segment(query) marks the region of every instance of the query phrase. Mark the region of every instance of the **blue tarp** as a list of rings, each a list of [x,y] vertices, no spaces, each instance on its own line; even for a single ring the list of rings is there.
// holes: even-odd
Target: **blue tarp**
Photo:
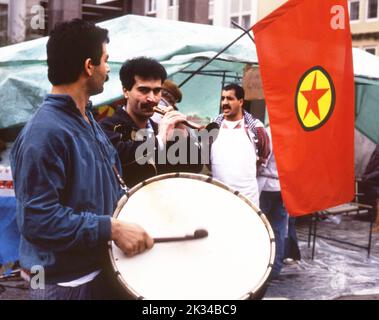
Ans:
[[[7,264],[16,262],[19,258],[18,251],[20,240],[20,236],[17,225],[15,212],[16,210],[16,201],[15,197],[0,197],[0,264],[7,265]]]

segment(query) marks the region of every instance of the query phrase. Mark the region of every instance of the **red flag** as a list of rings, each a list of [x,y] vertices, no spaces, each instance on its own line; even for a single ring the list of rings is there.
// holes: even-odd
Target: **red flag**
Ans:
[[[273,140],[273,148],[275,153],[284,202],[290,214],[296,216],[310,213],[353,200],[354,194],[354,85],[351,36],[347,5],[345,0],[290,0],[253,27],[256,43],[266,102],[268,110]]]

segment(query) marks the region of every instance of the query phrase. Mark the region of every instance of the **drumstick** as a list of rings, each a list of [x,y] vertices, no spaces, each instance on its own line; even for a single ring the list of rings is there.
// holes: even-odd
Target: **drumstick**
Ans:
[[[154,238],[154,242],[157,243],[171,242],[182,241],[195,240],[204,238],[208,236],[208,231],[204,229],[199,229],[195,231],[193,235],[187,235],[180,237],[168,237],[158,238]]]
[[[183,122],[185,125],[193,129],[200,130],[204,129],[205,127],[202,125],[200,125],[191,121],[186,120],[186,121]],[[153,111],[161,115],[165,115],[166,113],[165,111],[156,106],[154,106],[153,109]]]

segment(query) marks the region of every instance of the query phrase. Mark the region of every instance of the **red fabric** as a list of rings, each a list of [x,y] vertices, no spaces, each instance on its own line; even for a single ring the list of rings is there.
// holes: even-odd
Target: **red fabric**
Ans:
[[[273,139],[273,149],[275,153],[284,202],[290,214],[294,216],[302,215],[351,201],[354,196],[354,85],[351,37],[347,4],[345,0],[290,0],[253,27]],[[344,24],[344,28],[335,30],[336,21],[340,28]],[[338,20],[340,16],[344,12],[344,19]]]

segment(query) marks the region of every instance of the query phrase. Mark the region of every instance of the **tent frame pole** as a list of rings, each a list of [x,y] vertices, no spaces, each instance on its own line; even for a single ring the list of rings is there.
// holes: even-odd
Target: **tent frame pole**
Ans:
[[[182,82],[179,84],[179,88],[180,88],[196,75],[203,69],[216,59],[224,52],[228,49],[243,37],[247,34],[251,39],[255,44],[255,42],[253,38],[249,33],[251,31],[251,27],[250,29],[245,29],[241,26],[234,22],[232,22],[236,27],[244,31],[243,32],[243,33],[228,45],[219,52],[212,58],[205,63],[205,64],[201,66],[196,70],[187,78]]]

